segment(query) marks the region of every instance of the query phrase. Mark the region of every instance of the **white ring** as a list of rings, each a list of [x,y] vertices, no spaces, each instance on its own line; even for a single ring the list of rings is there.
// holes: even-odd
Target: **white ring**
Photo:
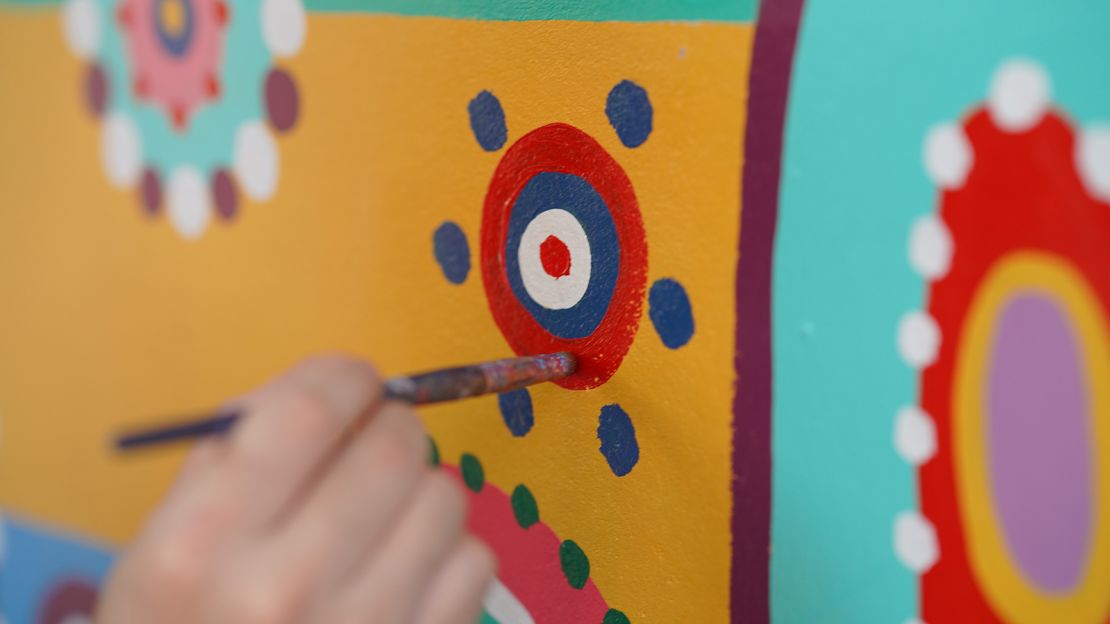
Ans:
[[[572,308],[584,297],[589,285],[592,267],[592,257],[587,235],[578,220],[568,211],[561,209],[550,209],[539,214],[527,225],[521,239],[518,251],[519,270],[526,291],[535,302],[546,309],[557,310]],[[568,275],[550,276],[543,266],[540,251],[541,245],[552,235],[560,241],[569,249],[571,262]]]

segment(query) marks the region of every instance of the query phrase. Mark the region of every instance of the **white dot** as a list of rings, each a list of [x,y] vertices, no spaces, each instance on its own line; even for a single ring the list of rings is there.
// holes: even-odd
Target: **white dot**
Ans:
[[[1080,135],[1076,150],[1077,165],[1082,179],[1089,193],[1093,196],[1103,201],[1110,202],[1110,126],[1100,125],[1085,129]]]
[[[997,70],[992,80],[988,97],[988,109],[992,119],[999,128],[1011,132],[1020,132],[1030,129],[1038,123],[1051,104],[1051,87],[1049,79],[1042,66],[1035,62],[1023,59],[1015,59],[1006,62]]]
[[[941,219],[933,215],[926,215],[916,220],[912,225],[908,251],[908,255],[911,266],[922,276],[928,279],[935,280],[943,277],[948,272],[953,252],[953,242],[948,229]]]
[[[279,166],[277,147],[274,138],[260,121],[248,121],[239,126],[235,136],[233,162],[233,170],[246,195],[255,201],[264,201],[271,198],[276,189]]]
[[[196,169],[190,166],[182,166],[175,169],[169,178],[167,192],[167,211],[170,222],[184,239],[195,239],[205,231],[211,215],[211,205],[207,186],[203,177]]]
[[[917,573],[923,573],[933,566],[939,557],[939,548],[934,528],[928,520],[915,511],[907,511],[899,514],[895,520],[894,529],[894,549],[897,556],[904,566]]]
[[[272,54],[278,57],[286,57],[296,54],[302,46],[305,38],[306,30],[305,10],[301,0],[263,0],[261,7],[261,20],[263,37]]]
[[[529,296],[542,307],[553,310],[569,309],[579,303],[588,289],[592,270],[592,257],[588,238],[582,226],[574,215],[563,209],[549,209],[539,214],[528,223],[521,237],[518,250],[518,262],[523,284]],[[567,274],[558,276],[549,275],[542,262],[541,247],[552,236],[566,246],[570,261]]]
[[[939,349],[941,338],[940,330],[935,321],[927,313],[916,311],[905,314],[899,324],[897,338],[898,349],[904,361],[915,369],[927,367],[935,361]]]
[[[64,617],[59,624],[91,624],[92,622],[89,616],[82,614],[70,614]]]
[[[101,153],[102,163],[109,180],[115,185],[122,188],[130,187],[138,181],[142,166],[142,147],[139,132],[132,120],[127,115],[120,113],[113,113],[104,122],[101,129]]]
[[[910,618],[905,620],[904,620],[903,624],[925,624],[925,622],[919,618],[913,617]]]
[[[62,10],[62,25],[65,39],[73,54],[82,59],[88,59],[94,56],[99,48],[101,36],[101,23],[96,0],[66,0]]]
[[[905,461],[914,466],[919,466],[932,458],[936,451],[936,432],[934,423],[931,417],[917,406],[907,406],[900,409],[896,415],[894,433],[894,446]]]
[[[967,175],[973,164],[973,150],[961,126],[950,123],[934,125],[928,132],[923,147],[923,159],[926,171],[932,181],[941,188],[950,189],[958,188],[964,184]]]

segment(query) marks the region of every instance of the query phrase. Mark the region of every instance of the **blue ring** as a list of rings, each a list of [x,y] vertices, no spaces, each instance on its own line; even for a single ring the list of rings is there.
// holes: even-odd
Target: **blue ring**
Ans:
[[[190,45],[194,27],[194,14],[191,0],[179,0],[184,7],[185,15],[185,23],[181,33],[176,37],[165,31],[160,18],[162,6],[168,1],[176,0],[158,0],[152,13],[154,24],[154,29],[162,46],[172,55],[176,57],[184,56]]]
[[[544,172],[532,177],[518,195],[512,207],[505,245],[505,258],[508,280],[514,295],[544,329],[560,339],[584,338],[592,334],[605,318],[615,289],[620,267],[620,248],[615,225],[608,207],[595,189],[581,177],[566,173]],[[544,308],[532,299],[524,285],[518,260],[520,243],[526,227],[541,213],[553,209],[562,209],[572,214],[584,228],[591,251],[591,273],[586,292],[578,303],[568,309],[554,310]]]

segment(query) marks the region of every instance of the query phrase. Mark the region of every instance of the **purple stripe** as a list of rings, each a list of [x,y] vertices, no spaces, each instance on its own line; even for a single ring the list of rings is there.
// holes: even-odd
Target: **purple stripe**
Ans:
[[[762,0],[757,23],[750,74],[742,191],[740,245],[736,287],[737,321],[735,363],[737,378],[734,400],[733,477],[731,621],[757,624],[769,621],[772,387],[772,263],[778,201],[783,133],[795,45],[804,0]]]

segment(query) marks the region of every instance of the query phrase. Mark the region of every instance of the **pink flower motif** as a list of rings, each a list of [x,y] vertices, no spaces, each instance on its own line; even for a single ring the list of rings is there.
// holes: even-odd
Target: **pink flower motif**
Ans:
[[[176,130],[182,131],[187,127],[189,119],[205,102],[218,98],[221,90],[219,75],[229,14],[225,0],[122,0],[117,13],[117,18],[123,31],[132,67],[132,85],[135,97],[161,107],[171,119]]]

